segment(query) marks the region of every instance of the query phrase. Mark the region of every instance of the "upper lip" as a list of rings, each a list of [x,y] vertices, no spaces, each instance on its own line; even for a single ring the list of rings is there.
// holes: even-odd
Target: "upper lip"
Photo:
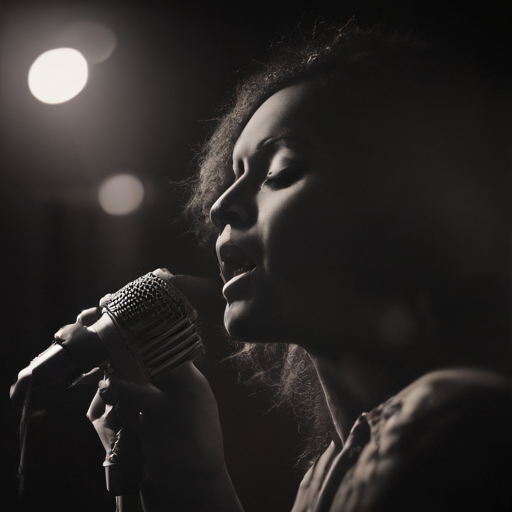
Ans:
[[[238,275],[256,268],[256,264],[249,257],[245,251],[241,248],[239,244],[235,243],[230,239],[223,236],[224,232],[219,239],[216,249],[217,257],[220,265],[222,276],[226,283]]]

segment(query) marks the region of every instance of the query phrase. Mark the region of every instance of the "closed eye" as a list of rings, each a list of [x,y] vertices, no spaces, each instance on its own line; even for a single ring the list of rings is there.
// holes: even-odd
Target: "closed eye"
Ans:
[[[302,169],[295,167],[289,167],[280,170],[276,172],[269,173],[266,178],[262,184],[262,186],[268,187],[272,189],[283,188],[292,184],[302,176]]]

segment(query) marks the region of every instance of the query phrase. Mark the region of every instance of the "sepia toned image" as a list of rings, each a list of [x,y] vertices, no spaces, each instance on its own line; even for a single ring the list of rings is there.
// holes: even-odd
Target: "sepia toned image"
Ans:
[[[0,4],[0,154],[4,284],[3,317],[4,332],[0,511],[12,512],[454,512],[506,512],[512,510],[512,408],[511,261],[512,85],[510,7],[506,2],[465,5],[455,3],[345,2],[329,5],[263,3],[239,4],[99,0],[51,1],[9,0]]]

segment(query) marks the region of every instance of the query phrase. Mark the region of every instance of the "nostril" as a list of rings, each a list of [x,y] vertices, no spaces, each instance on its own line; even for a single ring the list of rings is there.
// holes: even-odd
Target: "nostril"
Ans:
[[[235,205],[231,205],[225,208],[221,203],[219,206],[215,205],[211,210],[210,216],[213,223],[221,233],[226,226],[227,225],[239,225],[247,220],[247,216],[244,209]]]
[[[240,215],[236,212],[232,210],[229,210],[224,213],[223,218],[224,222],[227,224],[235,223],[241,219]]]

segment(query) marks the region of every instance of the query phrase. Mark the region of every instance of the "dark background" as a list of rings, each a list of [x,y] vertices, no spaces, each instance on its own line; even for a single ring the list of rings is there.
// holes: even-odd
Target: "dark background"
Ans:
[[[151,270],[164,266],[174,272],[213,277],[218,272],[211,256],[197,249],[185,223],[178,221],[182,200],[180,189],[169,183],[187,177],[196,145],[203,141],[229,90],[275,38],[316,16],[344,22],[354,15],[363,27],[379,22],[452,43],[469,54],[496,80],[496,94],[507,99],[510,83],[510,1],[463,4],[455,2],[337,2],[337,7],[295,3],[240,2],[236,5],[191,2],[117,2],[110,0],[57,2],[17,0],[0,3],[0,139],[3,348],[0,392],[2,417],[0,435],[2,455],[0,510],[114,511],[113,499],[105,491],[102,463],[105,454],[85,414],[95,389],[53,390],[46,400],[45,418],[31,425],[27,449],[27,500],[18,502],[16,479],[19,413],[8,402],[8,391],[19,370],[50,344],[54,332],[63,324],[73,323],[79,311],[96,304],[99,298]],[[246,511],[289,511],[303,469],[294,466],[300,450],[297,429],[289,412],[272,410],[267,396],[237,383],[237,375],[229,363],[218,363],[228,352],[218,327],[203,323],[207,354],[196,363],[209,379],[217,397],[224,429],[227,464]],[[27,73],[31,64],[40,53],[59,46],[57,36],[68,23],[84,19],[102,23],[117,34],[117,49],[107,61],[91,67],[88,85],[78,96],[65,104],[45,105],[34,98],[27,88]],[[148,195],[141,209],[129,216],[113,217],[102,212],[95,198],[98,185],[105,176],[129,168],[143,180]]]

